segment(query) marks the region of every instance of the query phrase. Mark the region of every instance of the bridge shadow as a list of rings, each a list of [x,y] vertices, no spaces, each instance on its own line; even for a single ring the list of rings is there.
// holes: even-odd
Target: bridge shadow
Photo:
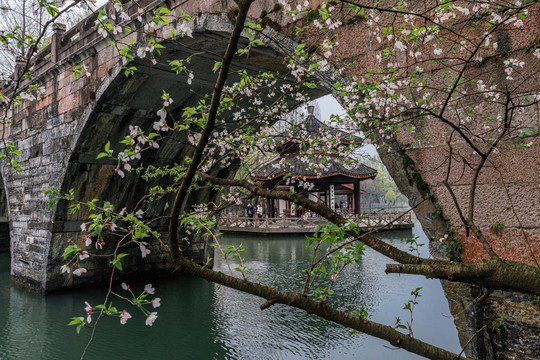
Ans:
[[[10,232],[9,213],[7,195],[5,188],[3,179],[0,174],[0,252],[9,252],[11,247],[10,244]]]

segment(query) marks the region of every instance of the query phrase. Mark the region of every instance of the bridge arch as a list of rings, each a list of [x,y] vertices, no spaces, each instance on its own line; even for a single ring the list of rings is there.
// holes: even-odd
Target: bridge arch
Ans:
[[[61,193],[74,189],[75,198],[86,200],[98,198],[111,202],[117,209],[126,208],[133,209],[138,199],[131,195],[144,193],[151,187],[158,184],[158,180],[147,182],[134,174],[127,173],[123,179],[115,173],[116,161],[96,158],[108,141],[115,155],[122,150],[123,145],[119,143],[129,132],[129,125],[135,125],[144,130],[151,130],[155,121],[159,120],[157,112],[163,105],[162,93],[165,89],[174,101],[171,107],[173,114],[179,114],[184,107],[196,105],[207,94],[211,93],[217,76],[212,70],[218,54],[224,52],[230,35],[226,30],[231,28],[229,19],[223,16],[212,15],[209,28],[201,29],[193,34],[193,38],[187,38],[180,42],[167,40],[161,43],[165,48],[153,67],[148,60],[137,60],[132,64],[139,70],[127,78],[118,63],[97,91],[95,100],[89,103],[77,123],[77,131],[71,141],[70,150],[66,157],[65,168],[61,176]],[[80,224],[89,216],[85,209],[76,214],[71,214],[68,202],[60,201],[53,211],[50,241],[47,253],[47,277],[45,286],[47,290],[105,282],[110,272],[109,259],[102,259],[84,264],[89,273],[82,277],[67,276],[61,273],[62,253],[68,239],[81,242]],[[192,150],[182,145],[187,139],[187,135],[180,134],[170,138],[157,149],[144,152],[141,159],[131,166],[143,163],[161,166],[179,161],[189,155]],[[129,264],[120,275],[128,277],[137,274],[138,278],[148,270],[152,269],[152,276],[156,276],[156,272],[168,272],[163,266],[167,255],[160,250],[157,242],[150,244],[151,255],[142,260],[138,246],[129,249],[130,255]],[[268,47],[257,49],[247,62],[237,57],[233,64],[233,68],[256,72],[261,71],[283,71],[282,56],[276,51]],[[186,57],[198,53],[193,65],[193,71],[196,75],[191,85],[187,83],[187,75],[176,75],[167,64],[168,60]],[[202,262],[210,250],[203,240],[193,243],[185,250],[188,256]],[[149,218],[166,215],[166,203],[173,200],[169,198],[153,203],[151,207],[142,207]],[[194,203],[206,201],[217,194],[209,190],[201,190],[187,201]],[[166,244],[168,222],[164,220],[154,226],[163,236],[161,240]],[[218,175],[226,176],[237,169],[232,166]],[[208,19],[207,15],[200,15],[204,19]]]

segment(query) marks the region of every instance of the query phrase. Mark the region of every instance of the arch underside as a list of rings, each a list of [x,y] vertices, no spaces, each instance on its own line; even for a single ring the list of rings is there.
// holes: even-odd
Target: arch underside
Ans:
[[[97,101],[83,127],[69,160],[61,189],[64,193],[74,188],[75,198],[87,201],[96,198],[111,202],[117,209],[134,209],[142,194],[155,185],[165,185],[168,179],[158,179],[147,182],[134,173],[126,173],[124,180],[115,173],[116,161],[96,158],[108,141],[115,155],[125,146],[119,143],[129,133],[129,125],[136,125],[147,131],[151,130],[154,122],[158,120],[157,112],[163,105],[162,93],[166,90],[174,101],[173,114],[179,114],[184,107],[194,106],[208,94],[212,93],[217,74],[212,71],[215,61],[219,60],[218,55],[224,53],[228,39],[226,34],[208,33],[198,33],[180,44],[169,41],[163,43],[162,55],[154,67],[147,59],[134,64],[138,69],[133,76],[127,77],[121,72],[110,84]],[[48,257],[46,290],[60,288],[104,283],[109,279],[110,267],[108,258],[102,258],[83,264],[89,271],[82,277],[67,276],[61,273],[62,254],[68,240],[81,241],[80,224],[88,219],[89,212],[85,209],[71,215],[68,202],[62,201],[57,204],[53,219],[52,233]],[[130,255],[124,263],[124,271],[117,273],[119,278],[166,275],[171,271],[166,265],[166,255],[156,239],[152,239],[148,247],[152,253],[142,260],[139,248],[133,244],[128,250]],[[192,148],[181,145],[187,138],[187,134],[178,134],[169,138],[156,149],[144,152],[141,161],[131,164],[134,168],[140,164],[159,166],[182,164],[185,157],[191,154]],[[252,53],[247,61],[236,57],[233,66],[234,71],[242,68],[254,73],[261,71],[284,72],[281,55],[268,48],[261,48]],[[195,75],[192,85],[187,85],[187,75],[178,75],[170,69],[167,61],[195,54],[204,53],[193,58],[190,67]],[[204,262],[211,251],[204,239],[194,239],[185,250],[186,255],[200,262]],[[172,196],[141,206],[147,218],[167,215],[166,204],[172,205]],[[190,195],[187,206],[208,201],[216,197],[216,193],[209,190],[201,190]],[[168,220],[162,219],[151,224],[162,236],[160,240],[167,245]],[[237,168],[233,166],[220,172],[219,176],[233,176]],[[314,97],[323,96],[323,91],[316,90],[310,95]]]

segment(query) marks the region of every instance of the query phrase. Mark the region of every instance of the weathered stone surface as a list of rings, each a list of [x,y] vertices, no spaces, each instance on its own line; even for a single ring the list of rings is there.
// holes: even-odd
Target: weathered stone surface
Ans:
[[[496,360],[512,360],[516,359],[529,360],[535,360],[540,359],[540,305],[538,300],[522,297],[504,297],[489,297],[485,312],[486,322],[494,347]]]
[[[129,172],[124,180],[114,173],[115,161],[95,158],[108,141],[115,154],[121,151],[120,139],[129,134],[129,125],[136,125],[146,130],[150,129],[158,117],[156,113],[162,106],[162,90],[168,91],[179,110],[183,107],[197,104],[203,94],[211,92],[217,75],[212,71],[216,54],[223,53],[233,26],[227,12],[236,6],[233,2],[204,2],[192,1],[185,4],[185,10],[197,16],[194,37],[169,42],[171,26],[157,28],[158,37],[163,39],[164,47],[155,67],[146,59],[133,64],[140,69],[135,75],[127,78],[121,69],[123,65],[116,49],[97,33],[92,18],[86,19],[60,37],[57,48],[46,47],[37,59],[45,59],[50,51],[56,60],[54,67],[46,60],[39,60],[32,65],[33,81],[45,87],[45,94],[35,101],[27,101],[14,112],[13,125],[3,137],[13,141],[22,154],[18,160],[23,169],[19,174],[6,166],[3,175],[8,200],[0,202],[9,205],[11,230],[12,274],[13,279],[30,285],[41,291],[103,282],[110,270],[108,260],[100,260],[83,265],[89,270],[81,279],[60,273],[61,256],[68,239],[81,242],[80,224],[89,214],[87,208],[76,214],[70,214],[68,204],[60,201],[52,210],[48,206],[48,197],[43,191],[57,186],[64,192],[73,189],[77,199],[88,200],[99,198],[111,202],[118,208],[135,206],[137,200],[134,194],[142,194],[157,183],[147,183]],[[156,239],[147,246],[152,253],[143,260],[137,247],[128,250],[132,256],[119,276],[127,276],[151,270],[166,272],[166,255],[160,248]],[[249,71],[260,69],[279,71],[284,69],[279,55],[270,48],[254,49],[249,61],[237,59],[233,67],[245,67]],[[141,162],[160,166],[184,158],[184,149],[172,138],[157,150],[145,152]],[[199,54],[192,63],[193,69],[197,75],[191,86],[187,86],[186,77],[172,74],[166,60],[188,57],[198,50]],[[191,257],[204,263],[211,251],[205,239],[192,239],[184,251]],[[166,215],[165,205],[171,198],[141,206],[148,217]],[[210,199],[217,194],[209,192],[193,193],[186,206]],[[74,60],[88,69],[89,75],[73,76]],[[273,8],[273,1],[262,1],[252,8],[254,14],[259,14],[263,8]],[[167,226],[156,225],[163,242],[167,244]],[[137,39],[137,33],[129,34],[124,40]],[[74,41],[69,40],[78,33],[79,37]]]
[[[540,144],[537,135],[526,136],[522,142],[533,147],[521,148],[513,138],[526,131],[536,133],[539,129],[540,116],[537,107],[530,106],[514,116],[507,140],[498,145],[486,166],[479,174],[475,196],[474,221],[486,234],[489,242],[501,257],[538,266],[540,250],[539,225],[540,181],[540,154],[535,150]],[[408,197],[411,205],[422,204],[414,211],[431,240],[437,240],[451,227],[457,227],[463,246],[461,256],[464,261],[480,261],[488,256],[474,236],[467,237],[454,202],[444,183],[448,166],[449,152],[447,142],[451,129],[432,119],[423,119],[417,125],[414,134],[405,127],[389,140],[389,147],[380,148],[379,154],[402,193]],[[537,92],[539,83],[537,70],[540,63],[530,52],[530,45],[538,41],[533,39],[539,31],[540,7],[535,4],[527,18],[528,29],[521,31],[501,31],[496,35],[500,45],[498,52],[487,53],[488,60],[478,67],[468,67],[464,79],[486,79],[493,78],[499,88],[505,88],[509,86],[501,59],[511,51],[513,55],[519,53],[527,65],[523,70],[527,80],[521,89],[520,96]],[[352,62],[351,75],[362,73],[368,68],[374,68],[377,42],[371,40],[369,31],[362,21],[336,30],[339,56]],[[473,174],[471,167],[479,162],[480,158],[462,138],[454,135],[452,145],[454,158],[448,177],[448,183],[456,195],[461,210],[467,213]],[[461,310],[452,311],[461,324],[460,337],[463,346],[487,321],[482,313],[490,311],[484,304],[474,304],[470,289],[466,286],[452,284],[452,291],[447,291],[448,301],[458,303]],[[492,337],[485,330],[474,339],[468,355],[477,359],[490,359],[498,357],[498,347],[493,348]],[[492,103],[481,102],[474,107],[475,116],[467,126],[467,131],[476,131],[484,129],[486,124],[483,119],[497,112],[499,108]],[[432,242],[437,257],[445,257],[444,250],[439,242]],[[504,230],[496,234],[488,228],[499,221],[505,226]],[[513,347],[504,345],[505,339],[501,339],[501,347],[511,354]],[[437,75],[433,80],[444,84],[444,79]],[[518,330],[526,333],[537,329],[527,330],[525,325]],[[521,358],[521,354],[513,353],[514,358]],[[452,121],[457,121],[451,114],[447,117]],[[368,36],[357,36],[363,31]],[[424,71],[433,70],[428,67]]]

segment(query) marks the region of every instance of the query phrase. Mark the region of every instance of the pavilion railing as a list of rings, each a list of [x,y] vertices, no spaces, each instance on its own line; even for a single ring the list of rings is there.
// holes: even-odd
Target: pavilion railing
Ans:
[[[329,221],[321,217],[290,217],[286,216],[274,218],[264,217],[260,218],[256,216],[252,218],[242,215],[234,215],[230,214],[221,216],[218,222],[218,226],[220,230],[247,229],[248,228],[257,229],[263,231],[267,229],[270,233],[272,229],[307,229],[315,231],[319,225],[330,224]],[[345,217],[350,221],[362,228],[373,229],[385,227],[408,226],[413,225],[411,213],[399,214],[388,212],[375,212],[365,214],[361,217]]]

